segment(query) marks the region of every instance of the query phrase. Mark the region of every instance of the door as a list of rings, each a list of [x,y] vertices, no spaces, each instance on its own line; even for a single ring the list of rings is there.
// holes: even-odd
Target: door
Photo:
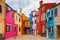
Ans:
[[[2,24],[0,22],[0,33],[2,33]]]
[[[60,26],[57,26],[57,36],[60,37]]]

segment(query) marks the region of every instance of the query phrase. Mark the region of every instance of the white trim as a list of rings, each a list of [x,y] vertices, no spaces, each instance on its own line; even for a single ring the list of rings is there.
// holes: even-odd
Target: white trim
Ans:
[[[10,25],[10,31],[11,29],[11,24],[7,24],[5,25]],[[7,30],[6,28],[5,32]],[[9,33],[8,31],[7,33]]]
[[[51,13],[52,14],[51,10],[50,9],[50,17],[52,17]]]
[[[48,39],[48,28],[46,33],[47,37]]]
[[[47,12],[51,11],[49,10],[48,8]]]

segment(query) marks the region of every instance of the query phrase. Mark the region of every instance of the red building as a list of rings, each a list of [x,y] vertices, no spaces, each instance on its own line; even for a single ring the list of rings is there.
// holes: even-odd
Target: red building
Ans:
[[[25,21],[25,16],[22,12],[21,17],[22,15],[22,26],[21,24],[22,28],[22,35],[26,33],[24,33]]]
[[[22,35],[26,34],[24,33],[25,21],[25,15],[26,14],[22,13],[22,8],[20,8],[20,12],[21,18],[21,35]]]
[[[44,5],[42,0],[39,2],[40,6],[38,9],[38,15],[37,20],[38,18],[37,23],[38,34],[40,34],[40,35],[45,37],[46,35],[46,31],[45,30],[46,26],[45,28],[46,24],[45,15],[45,11],[52,7],[53,6],[57,5],[55,4],[57,3],[44,3]]]

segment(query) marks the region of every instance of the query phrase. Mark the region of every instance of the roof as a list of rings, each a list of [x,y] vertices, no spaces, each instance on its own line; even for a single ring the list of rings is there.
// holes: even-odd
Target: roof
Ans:
[[[57,4],[55,3],[44,3],[41,7],[37,8],[39,9],[46,5],[51,4]]]
[[[34,12],[38,12],[35,10],[31,11]]]
[[[60,5],[60,2],[55,6],[55,7],[59,5]]]
[[[53,7],[55,7],[59,5],[60,5],[60,3],[59,3],[55,6],[52,6],[52,7],[48,9],[51,9]]]
[[[16,10],[15,10],[10,6],[6,3],[5,2],[6,6],[9,6],[7,7],[12,8],[10,9],[16,12]]]

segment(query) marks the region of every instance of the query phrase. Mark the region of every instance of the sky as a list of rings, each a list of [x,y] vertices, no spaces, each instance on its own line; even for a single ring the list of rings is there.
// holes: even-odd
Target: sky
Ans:
[[[39,8],[39,4],[40,0],[5,0],[5,2],[15,10],[17,10],[19,13],[19,8],[22,8],[23,13],[28,17],[29,17],[30,12],[33,10],[37,10]],[[60,0],[43,0],[44,3],[53,2],[59,3],[60,1]]]

